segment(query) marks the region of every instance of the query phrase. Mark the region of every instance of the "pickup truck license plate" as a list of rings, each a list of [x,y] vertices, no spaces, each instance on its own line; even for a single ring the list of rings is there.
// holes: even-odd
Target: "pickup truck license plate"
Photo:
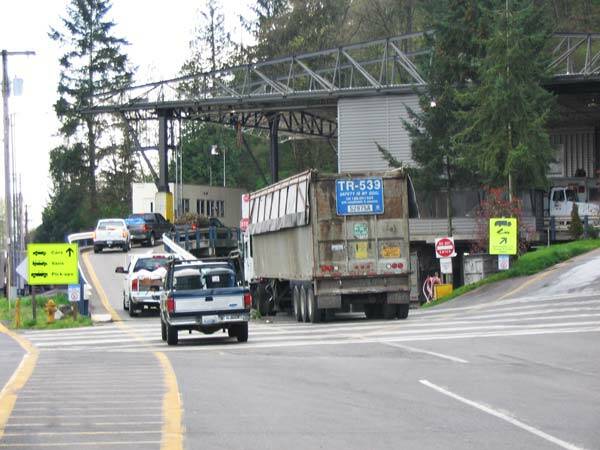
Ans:
[[[206,325],[215,324],[219,322],[219,316],[217,315],[206,315],[202,316],[202,324]]]
[[[107,240],[107,245],[112,245],[113,243],[113,241],[109,240],[108,242]]]

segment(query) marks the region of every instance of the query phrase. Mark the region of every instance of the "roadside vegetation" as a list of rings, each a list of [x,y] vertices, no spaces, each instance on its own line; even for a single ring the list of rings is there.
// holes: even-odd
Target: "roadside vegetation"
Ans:
[[[50,298],[37,296],[36,301],[37,309],[36,320],[33,319],[31,297],[23,297],[20,302],[21,322],[19,329],[58,329],[91,326],[92,322],[90,317],[79,315],[75,318],[66,315],[51,324],[47,324],[47,315],[44,308],[47,302]],[[15,302],[11,301],[10,307],[7,298],[0,298],[0,321],[8,327],[14,329],[16,328],[15,317]],[[52,297],[58,307],[69,304],[66,294],[58,294]]]
[[[485,285],[495,282],[516,277],[533,275],[543,270],[568,259],[595,249],[600,248],[600,239],[588,239],[553,245],[523,254],[513,265],[509,270],[496,273],[475,283],[460,287],[447,296],[442,297],[438,300],[422,305],[423,308],[429,308],[446,302]]]

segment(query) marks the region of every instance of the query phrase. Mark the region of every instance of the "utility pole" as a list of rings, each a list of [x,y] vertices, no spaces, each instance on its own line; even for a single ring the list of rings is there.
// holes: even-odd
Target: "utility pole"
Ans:
[[[12,51],[2,50],[2,61],[3,71],[2,86],[3,108],[4,146],[5,188],[6,239],[7,253],[7,298],[9,301],[13,298],[12,286],[14,282],[14,271],[13,248],[14,244],[12,241],[12,213],[11,190],[11,176],[9,136],[9,103],[8,101],[10,94],[8,72],[7,64],[8,60],[8,56],[31,55],[35,55],[34,51]]]

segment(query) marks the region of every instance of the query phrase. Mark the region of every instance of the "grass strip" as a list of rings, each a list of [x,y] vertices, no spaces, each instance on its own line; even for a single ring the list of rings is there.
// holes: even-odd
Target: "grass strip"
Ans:
[[[559,244],[556,244],[529,252],[521,256],[517,260],[509,270],[496,273],[475,283],[459,287],[450,294],[430,303],[423,304],[421,308],[429,308],[446,302],[466,293],[488,284],[507,279],[516,277],[532,275],[563,261],[598,248],[600,248],[600,239],[588,239]]]
[[[52,298],[58,306],[70,303],[69,302],[66,294],[57,294],[51,297],[36,296],[37,313],[35,322],[33,319],[31,297],[22,297],[20,302],[21,320],[21,324],[20,329],[56,329],[73,328],[87,326],[91,326],[92,322],[90,317],[78,314],[76,320],[71,316],[66,316],[58,320],[51,324],[47,324],[47,314],[44,308],[48,300]],[[10,328],[15,329],[15,300],[9,305],[7,298],[0,298],[0,321],[4,323]]]

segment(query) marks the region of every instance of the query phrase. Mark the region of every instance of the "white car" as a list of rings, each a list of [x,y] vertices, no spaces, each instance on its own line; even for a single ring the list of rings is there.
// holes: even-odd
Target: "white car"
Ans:
[[[105,248],[121,248],[123,252],[128,252],[131,248],[130,234],[124,219],[116,218],[110,219],[100,219],[93,234],[94,253],[100,252]]]
[[[160,305],[160,296],[163,289],[164,278],[167,272],[166,267],[173,257],[173,255],[167,254],[159,254],[148,253],[132,255],[129,264],[127,268],[120,266],[115,269],[115,272],[125,274],[123,288],[123,309],[129,312],[130,317],[134,317],[140,311],[145,308],[153,308],[158,309]]]

